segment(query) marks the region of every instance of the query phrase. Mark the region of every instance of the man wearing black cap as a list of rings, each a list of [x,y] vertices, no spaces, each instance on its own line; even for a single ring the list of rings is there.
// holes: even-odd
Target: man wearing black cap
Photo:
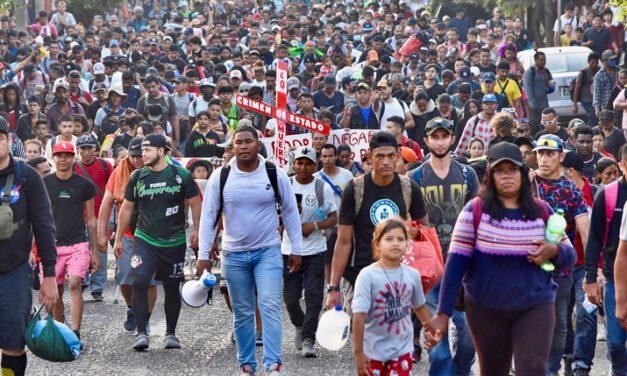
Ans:
[[[626,142],[623,132],[616,128],[614,124],[615,112],[604,108],[599,115],[599,124],[596,128],[602,131],[605,136],[605,140],[604,149],[613,155],[616,160],[619,160],[620,154],[619,150]]]
[[[55,230],[50,205],[42,179],[35,170],[26,166],[25,162],[14,159],[10,154],[11,138],[7,121],[0,117],[0,176],[3,188],[10,179],[15,190],[3,197],[11,197],[8,202],[3,200],[2,205],[10,206],[14,230],[0,241],[0,318],[0,334],[0,347],[3,351],[0,366],[2,373],[20,376],[25,375],[26,359],[24,333],[31,314],[32,302],[31,275],[32,269],[28,262],[32,247],[33,233],[38,246],[38,252],[43,268],[43,276],[38,299],[50,310],[59,297],[55,279],[56,251],[54,234]],[[5,222],[2,227],[11,227]]]
[[[76,145],[79,150],[80,160],[74,164],[74,173],[84,177],[90,181],[94,186],[96,193],[94,200],[94,208],[96,216],[96,221],[98,221],[98,215],[103,198],[107,183],[114,168],[109,161],[96,157],[98,143],[95,137],[91,134],[87,134],[78,138]],[[100,302],[104,300],[103,295],[103,291],[106,284],[107,274],[107,252],[99,252],[99,269],[89,277],[90,281],[91,295],[95,301]]]
[[[327,109],[337,115],[341,113],[345,106],[344,101],[344,94],[337,90],[337,83],[334,74],[327,74],[323,80],[323,89],[315,91],[313,95],[314,103],[314,107],[320,110]]]
[[[399,175],[394,171],[399,154],[399,146],[394,136],[386,132],[376,132],[370,140],[368,159],[372,166],[372,172],[354,179],[345,188],[339,212],[338,238],[335,245],[330,282],[327,288],[327,310],[340,303],[340,279],[344,278],[353,287],[357,276],[362,269],[373,262],[371,241],[375,226],[388,217],[399,215],[408,220],[413,219],[427,226],[428,220],[422,194],[418,186],[407,177]],[[346,297],[349,301],[352,293],[348,293]]]
[[[533,150],[536,145],[534,140],[529,136],[521,136],[516,139],[514,143],[518,146],[524,159],[525,164],[531,169],[533,170],[537,169],[537,163],[536,154]]]
[[[499,112],[502,108],[510,107],[509,102],[505,95],[499,94],[496,90],[496,76],[492,73],[484,73],[482,80],[483,83],[482,88],[484,94],[492,94],[496,96],[498,105]]]
[[[473,80],[471,78],[471,74],[470,70],[467,66],[463,66],[459,71],[458,77],[456,81],[451,82],[447,88],[447,93],[452,96],[456,92],[456,88],[462,83],[466,83],[470,85],[471,92],[478,91],[476,90],[481,90],[481,85]]]
[[[149,348],[149,341],[146,329],[146,323],[148,316],[148,288],[153,275],[164,283],[165,299],[166,328],[165,349],[180,349],[180,342],[175,335],[175,331],[181,306],[179,286],[183,276],[183,268],[186,248],[185,225],[185,204],[189,205],[192,211],[194,229],[190,241],[190,248],[198,247],[198,231],[200,220],[200,199],[198,189],[189,171],[185,169],[166,162],[167,141],[164,135],[150,134],[142,141],[142,156],[146,167],[132,173],[120,212],[119,223],[115,238],[114,251],[117,258],[123,254],[123,234],[129,226],[134,208],[137,207],[138,218],[134,236],[134,252],[131,258],[131,279],[133,286],[133,305],[138,335],[133,348],[139,352]]]

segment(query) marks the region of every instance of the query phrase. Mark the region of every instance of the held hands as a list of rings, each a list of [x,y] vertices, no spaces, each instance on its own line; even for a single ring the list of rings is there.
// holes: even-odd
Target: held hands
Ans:
[[[552,259],[558,255],[559,249],[557,245],[544,241],[537,241],[537,240],[533,242],[539,247],[536,251],[532,251],[528,252],[528,261],[533,263],[539,266],[544,262],[548,260]]]
[[[443,337],[443,333],[448,333],[448,324],[449,318],[446,314],[439,313],[428,321],[423,324],[425,331],[425,343],[424,345],[425,349],[429,349],[439,342]]]

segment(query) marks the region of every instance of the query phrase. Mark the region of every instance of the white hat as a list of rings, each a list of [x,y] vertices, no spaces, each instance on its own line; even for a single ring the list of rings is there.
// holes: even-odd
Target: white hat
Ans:
[[[126,97],[127,95],[124,91],[122,85],[115,84],[110,87],[108,93],[109,95],[112,91],[113,92],[123,97]]]
[[[58,88],[62,87],[66,89],[67,90],[69,90],[69,83],[64,79],[66,78],[57,78],[54,83],[53,88],[53,92],[56,92]]]
[[[93,68],[93,72],[95,75],[100,74],[104,74],[105,72],[105,67],[103,63],[97,62],[99,63],[94,64]]]
[[[242,74],[240,70],[236,69],[235,69],[231,71],[229,76],[232,80],[232,78],[237,78],[241,80],[242,78]]]
[[[479,67],[475,66],[472,66],[470,69],[471,74],[474,76],[479,76],[481,72],[480,71]]]

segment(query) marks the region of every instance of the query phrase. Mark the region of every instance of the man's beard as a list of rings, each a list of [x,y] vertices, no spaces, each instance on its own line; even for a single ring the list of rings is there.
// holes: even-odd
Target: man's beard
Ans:
[[[160,158],[161,157],[157,156],[156,157],[149,161],[144,164],[145,166],[152,167],[156,165],[160,160]]]
[[[438,159],[442,159],[443,158],[450,152],[451,148],[450,146],[446,151],[440,154],[433,150],[434,149],[429,148],[429,151],[432,156]]]

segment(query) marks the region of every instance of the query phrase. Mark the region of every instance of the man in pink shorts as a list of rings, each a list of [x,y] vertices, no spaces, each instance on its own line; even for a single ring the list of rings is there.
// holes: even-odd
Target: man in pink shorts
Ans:
[[[85,277],[91,263],[92,270],[98,270],[98,256],[94,247],[91,251],[88,244],[96,245],[96,221],[94,209],[95,188],[91,182],[82,176],[73,173],[72,165],[75,157],[75,149],[71,142],[60,141],[53,147],[53,160],[56,166],[56,172],[45,177],[44,182],[50,199],[56,230],[57,261],[55,266],[56,278],[60,298],[53,308],[53,315],[55,320],[64,322],[64,309],[62,299],[66,273],[69,278],[71,313],[71,327],[80,339],[80,330],[84,304],[82,294],[81,282]],[[89,243],[86,234],[86,228],[89,235]]]

